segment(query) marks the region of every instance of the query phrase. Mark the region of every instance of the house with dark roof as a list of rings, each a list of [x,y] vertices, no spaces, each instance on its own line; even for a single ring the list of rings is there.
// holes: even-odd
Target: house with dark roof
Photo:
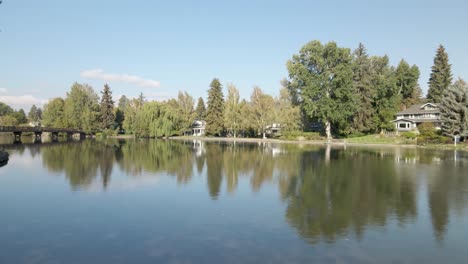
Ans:
[[[439,104],[433,103],[427,103],[421,104],[414,105],[405,110],[401,111],[396,114],[396,118],[394,121],[396,130],[401,132],[408,131],[417,131],[417,126],[422,123],[433,123],[436,129],[440,129],[440,113]]]

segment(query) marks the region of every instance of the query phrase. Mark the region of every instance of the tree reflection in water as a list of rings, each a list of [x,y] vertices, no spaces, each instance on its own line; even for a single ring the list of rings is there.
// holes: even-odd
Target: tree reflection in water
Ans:
[[[360,238],[370,226],[385,226],[390,219],[395,219],[402,226],[414,221],[418,212],[418,185],[427,183],[428,206],[436,239],[442,241],[448,227],[450,214],[460,213],[466,208],[468,181],[465,171],[468,166],[466,152],[402,148],[354,148],[289,145],[279,145],[267,143],[214,142],[158,140],[117,140],[95,141],[88,140],[80,143],[49,145],[34,145],[31,154],[36,156],[40,154],[45,167],[52,172],[63,172],[73,189],[86,189],[99,179],[104,189],[110,185],[113,172],[116,168],[129,177],[165,175],[175,178],[178,184],[189,184],[196,173],[206,177],[207,193],[214,200],[219,199],[223,184],[230,195],[235,193],[241,178],[245,178],[250,184],[251,191],[258,192],[267,181],[276,184],[281,198],[286,205],[285,218],[307,242],[330,241],[352,234]],[[18,146],[21,152],[29,146]]]

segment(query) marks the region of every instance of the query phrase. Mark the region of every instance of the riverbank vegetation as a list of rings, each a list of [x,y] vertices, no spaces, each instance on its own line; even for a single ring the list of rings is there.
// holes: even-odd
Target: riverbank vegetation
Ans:
[[[419,83],[420,69],[402,59],[395,68],[387,56],[370,55],[362,43],[354,50],[338,46],[335,42],[323,43],[313,40],[302,47],[287,63],[288,78],[282,80],[278,96],[269,95],[255,85],[249,99],[241,99],[234,83],[227,84],[227,97],[223,92],[221,81],[215,78],[209,86],[206,105],[202,96],[196,100],[187,92],[180,91],[177,97],[164,101],[148,101],[143,94],[136,98],[121,97],[115,105],[109,85],[105,84],[100,96],[87,84],[74,83],[65,98],[53,98],[41,109],[33,105],[27,117],[22,109],[16,111],[4,104],[0,104],[0,125],[16,125],[29,122],[40,123],[44,126],[81,129],[88,133],[100,133],[104,135],[129,134],[138,137],[166,137],[190,134],[194,120],[205,120],[207,136],[258,137],[277,136],[287,140],[304,139],[308,140],[340,138],[354,138],[350,141],[376,139],[375,134],[383,135],[394,130],[393,120],[397,112],[417,103],[431,102],[440,104],[443,132],[436,132],[433,126],[428,136],[425,132],[418,135],[402,134],[396,140],[408,141],[417,136],[420,141],[446,142],[445,137],[468,134],[468,86],[461,78],[452,83],[451,66],[446,52],[442,44],[437,50],[432,69],[427,97],[423,98]],[[386,141],[387,136],[380,139]]]

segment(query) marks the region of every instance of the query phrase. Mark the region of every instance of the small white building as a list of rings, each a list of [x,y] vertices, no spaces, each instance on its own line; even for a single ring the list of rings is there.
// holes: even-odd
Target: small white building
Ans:
[[[193,124],[192,125],[192,135],[195,136],[204,136],[205,134],[206,125],[206,121],[202,120],[195,120]]]
[[[440,113],[439,104],[431,103],[422,104],[414,105],[403,111],[396,113],[396,120],[394,120],[396,130],[401,132],[417,130],[417,126],[422,123],[434,123],[434,127],[439,130],[441,125],[440,124]]]

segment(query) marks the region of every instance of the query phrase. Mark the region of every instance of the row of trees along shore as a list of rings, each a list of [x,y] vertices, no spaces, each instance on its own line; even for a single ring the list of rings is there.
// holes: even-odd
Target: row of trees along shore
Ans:
[[[265,136],[268,126],[279,123],[283,133],[305,131],[320,128],[327,138],[373,134],[394,129],[393,120],[397,112],[415,104],[429,102],[440,104],[444,133],[451,136],[468,132],[468,85],[461,79],[453,80],[447,53],[441,44],[437,50],[431,72],[427,97],[423,98],[421,89],[418,83],[420,75],[419,68],[402,59],[396,67],[391,65],[387,56],[377,56],[369,55],[364,45],[360,44],[353,52],[348,48],[339,47],[334,41],[324,44],[318,41],[311,41],[305,45],[287,62],[288,78],[281,81],[281,88],[277,97],[264,93],[260,87],[254,87],[249,100],[241,99],[238,90],[234,84],[227,84],[227,97],[224,97],[222,85],[218,79],[213,79],[209,87],[207,105],[201,97],[196,101],[188,92],[179,92],[177,98],[164,101],[147,101],[143,95],[133,99],[123,96],[114,104],[110,88],[106,83],[99,97],[92,87],[86,84],[74,83],[65,98],[54,98],[47,103],[42,110],[33,105],[27,118],[23,110],[15,111],[5,104],[0,103],[0,125],[13,125],[29,121],[40,122],[45,126],[81,129],[89,133],[103,132],[109,134],[122,132],[140,137],[165,137],[187,134],[195,120],[206,120],[206,131],[208,135],[217,136],[250,137]]]

